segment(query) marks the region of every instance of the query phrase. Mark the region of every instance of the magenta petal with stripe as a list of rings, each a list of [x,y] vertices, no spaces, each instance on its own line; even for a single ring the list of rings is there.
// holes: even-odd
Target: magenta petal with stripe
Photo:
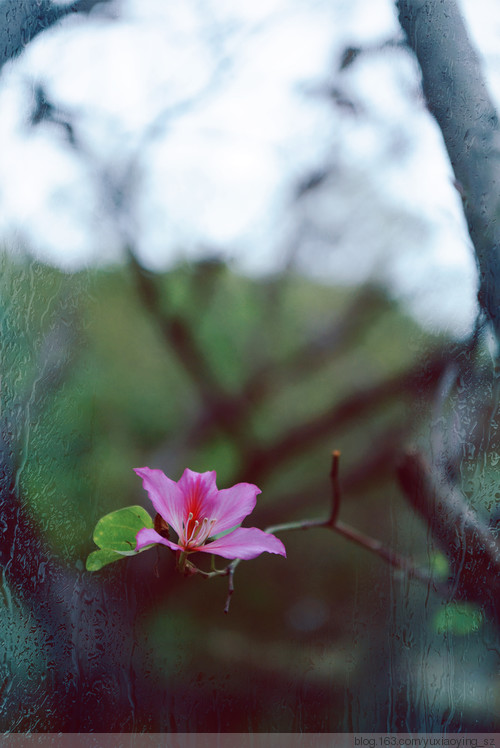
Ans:
[[[165,545],[173,550],[188,553],[199,551],[216,554],[228,559],[252,559],[264,552],[274,553],[287,557],[283,543],[273,535],[258,529],[237,527],[246,516],[254,509],[260,489],[253,484],[241,483],[227,489],[217,490],[215,471],[199,473],[186,469],[178,482],[171,480],[160,470],[143,467],[134,470],[140,476],[156,511],[177,534],[177,542],[173,542],[152,529],[142,529],[136,536],[137,550],[154,543]],[[215,535],[236,528],[224,536],[214,539]]]
[[[261,493],[260,489],[253,484],[241,483],[229,488],[218,491],[217,502],[217,510],[218,517],[217,522],[214,528],[214,534],[228,530],[240,524],[255,508],[257,495]]]
[[[182,548],[176,544],[163,537],[153,529],[144,528],[138,532],[136,536],[136,550],[138,551],[152,544],[161,544],[165,545],[173,550],[182,550]]]
[[[181,531],[185,505],[185,498],[181,490],[176,482],[170,479],[160,469],[151,469],[147,467],[133,469],[135,473],[143,479],[143,488],[146,490],[156,512],[179,534]]]
[[[281,555],[286,557],[286,551],[282,541],[275,536],[256,528],[240,528],[236,529],[232,532],[197,549],[203,552],[212,553],[228,559],[238,559],[247,560],[255,558],[263,552],[267,552]]]

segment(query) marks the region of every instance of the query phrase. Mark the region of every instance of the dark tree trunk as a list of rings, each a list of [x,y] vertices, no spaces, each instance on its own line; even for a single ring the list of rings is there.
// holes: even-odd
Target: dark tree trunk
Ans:
[[[500,129],[497,113],[489,95],[477,55],[470,41],[456,0],[396,0],[400,23],[417,58],[422,72],[422,86],[429,108],[440,127],[463,201],[465,215],[480,271],[480,303],[492,323],[498,340],[500,336],[500,223],[498,219],[500,208]]]
[[[105,3],[110,0],[78,0],[66,6],[58,6],[47,0],[3,0],[0,4],[0,69],[9,60],[19,55],[29,43],[33,39],[40,33],[54,24],[63,17],[73,12],[88,12],[99,2]]]

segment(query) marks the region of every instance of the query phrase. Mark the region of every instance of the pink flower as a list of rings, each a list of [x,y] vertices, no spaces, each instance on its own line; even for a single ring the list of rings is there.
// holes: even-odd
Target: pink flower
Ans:
[[[161,470],[144,467],[134,470],[143,480],[143,487],[147,492],[155,510],[178,535],[177,544],[163,537],[155,529],[143,528],[136,536],[137,550],[154,543],[163,544],[176,551],[187,553],[198,551],[219,555],[227,559],[253,559],[265,551],[286,556],[285,546],[278,538],[257,528],[236,527],[255,508],[257,494],[262,493],[257,486],[245,483],[236,484],[229,489],[217,490],[215,471],[199,473],[186,469],[178,482],[171,480]],[[209,539],[235,527],[230,533],[209,542]]]

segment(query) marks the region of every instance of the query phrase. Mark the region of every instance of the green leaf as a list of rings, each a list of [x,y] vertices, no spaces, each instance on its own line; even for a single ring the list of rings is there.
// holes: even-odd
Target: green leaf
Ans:
[[[102,549],[108,549],[123,553],[128,555],[135,552],[136,538],[137,533],[144,527],[153,528],[153,521],[149,514],[140,506],[131,506],[110,513],[101,518],[98,522],[94,531],[93,538],[95,543]]]
[[[463,636],[479,630],[483,622],[483,614],[481,609],[477,606],[471,603],[462,603],[453,602],[444,605],[438,612],[434,620],[434,627],[437,632],[443,634],[447,633],[459,636]]]
[[[443,554],[439,552],[436,552],[431,555],[430,560],[430,567],[436,578],[440,581],[444,581],[448,577],[450,572],[450,568],[449,563],[447,557]]]
[[[104,567],[104,566],[124,558],[123,555],[111,550],[98,550],[90,553],[87,558],[86,563],[86,567],[87,571],[97,571]]]
[[[110,513],[101,518],[96,525],[93,536],[94,541],[100,550],[92,552],[87,558],[86,567],[88,571],[96,571],[109,564],[126,556],[135,555],[140,551],[135,550],[137,533],[144,528],[153,528],[153,521],[150,515],[140,506],[131,506]]]

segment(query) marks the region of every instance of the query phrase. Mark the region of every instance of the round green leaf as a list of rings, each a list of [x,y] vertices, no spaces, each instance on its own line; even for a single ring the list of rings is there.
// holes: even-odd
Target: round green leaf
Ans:
[[[93,538],[97,546],[103,550],[111,550],[123,555],[135,555],[136,535],[142,528],[153,528],[153,521],[150,515],[140,506],[131,506],[109,513],[99,520],[94,531]]]

